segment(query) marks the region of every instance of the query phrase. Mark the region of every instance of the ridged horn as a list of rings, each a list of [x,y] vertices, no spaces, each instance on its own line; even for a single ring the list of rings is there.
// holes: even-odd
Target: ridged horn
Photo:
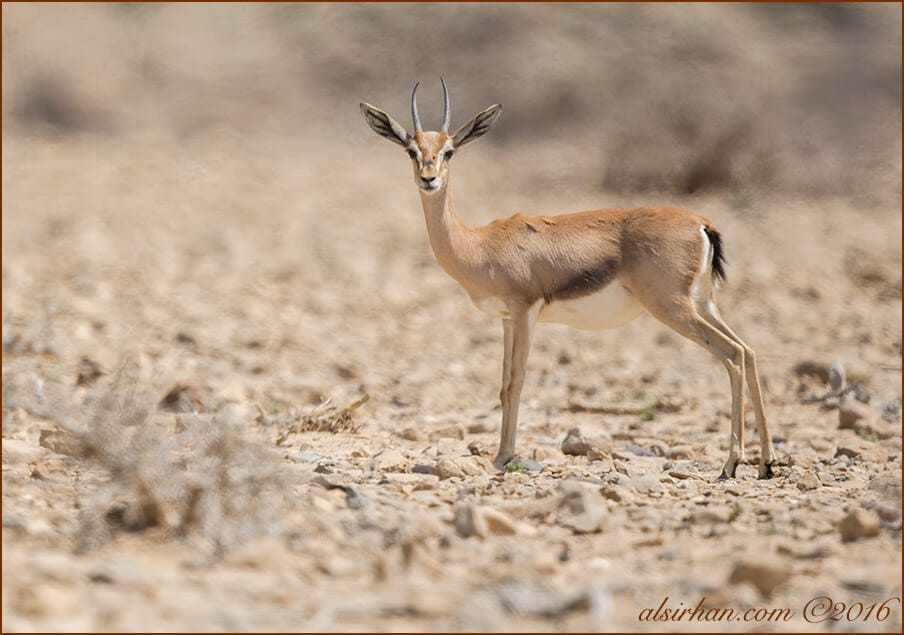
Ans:
[[[412,94],[411,101],[411,108],[412,116],[414,127],[416,132],[422,131],[422,128],[418,113],[417,106],[416,97],[416,93],[419,83],[419,82],[415,84]]]
[[[441,80],[444,96],[444,111],[441,128],[441,132],[448,133],[450,122],[450,100],[448,91],[444,80],[441,76]]]

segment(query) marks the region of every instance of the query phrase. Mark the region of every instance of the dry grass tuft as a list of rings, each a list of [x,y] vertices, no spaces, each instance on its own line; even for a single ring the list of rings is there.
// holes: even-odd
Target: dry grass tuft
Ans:
[[[356,433],[360,428],[362,424],[355,421],[351,415],[354,411],[369,400],[369,394],[364,394],[361,398],[348,405],[340,407],[334,404],[332,398],[327,399],[308,414],[302,414],[299,408],[293,407],[283,414],[275,416],[268,416],[261,410],[256,422],[263,425],[276,427],[279,431],[276,441],[277,446],[283,444],[291,434],[295,434],[307,432]]]

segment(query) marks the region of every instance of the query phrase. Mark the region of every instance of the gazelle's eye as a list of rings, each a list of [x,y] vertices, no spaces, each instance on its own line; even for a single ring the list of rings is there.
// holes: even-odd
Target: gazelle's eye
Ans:
[[[454,154],[454,150],[447,150],[444,154],[444,160],[448,161],[449,160],[451,159]]]
[[[408,148],[407,153],[411,159],[415,159],[417,158],[417,154],[415,150],[413,149],[409,149]]]

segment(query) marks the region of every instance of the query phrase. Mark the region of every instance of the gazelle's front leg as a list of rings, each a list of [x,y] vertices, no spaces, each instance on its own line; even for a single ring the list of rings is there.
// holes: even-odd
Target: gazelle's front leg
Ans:
[[[500,444],[497,455],[493,462],[496,467],[500,469],[515,456],[515,440],[521,391],[523,386],[533,330],[539,309],[539,304],[534,306],[511,311],[511,319],[503,320],[505,345],[505,355],[503,363],[503,382],[500,398],[502,406],[502,424]]]

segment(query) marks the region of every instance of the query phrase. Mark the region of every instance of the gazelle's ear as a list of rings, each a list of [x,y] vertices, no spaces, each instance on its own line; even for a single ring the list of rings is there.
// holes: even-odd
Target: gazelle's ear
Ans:
[[[372,130],[379,135],[388,139],[406,148],[411,138],[402,125],[385,112],[367,103],[361,102],[360,108],[366,122]]]
[[[453,137],[453,142],[456,147],[464,145],[471,142],[484,135],[502,112],[502,108],[500,104],[495,104],[477,114],[472,120],[457,131]]]

